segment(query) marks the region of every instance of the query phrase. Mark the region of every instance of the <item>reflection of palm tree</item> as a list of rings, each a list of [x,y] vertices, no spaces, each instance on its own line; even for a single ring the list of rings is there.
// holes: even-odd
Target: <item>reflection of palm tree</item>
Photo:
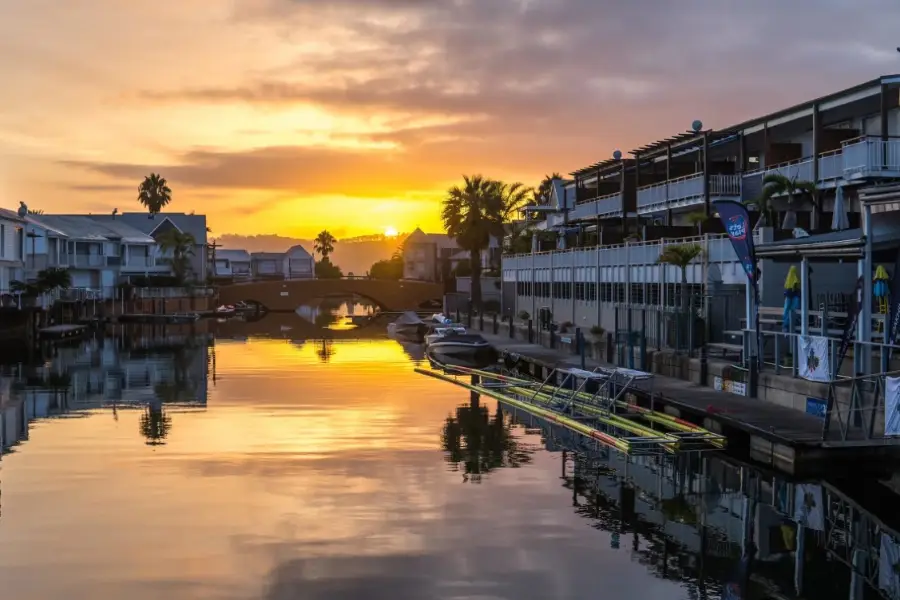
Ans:
[[[146,440],[146,444],[151,446],[164,445],[167,437],[171,429],[172,421],[170,416],[166,414],[161,403],[151,403],[146,408],[140,419],[140,431]]]
[[[504,419],[500,405],[492,418],[486,406],[481,406],[477,396],[468,404],[457,408],[455,417],[447,417],[442,434],[442,445],[446,454],[446,461],[455,465],[464,463],[464,481],[480,482],[481,476],[495,469],[503,467],[517,467],[530,461],[530,455],[519,448],[518,444],[511,434],[510,427]]]
[[[317,350],[317,354],[322,362],[325,363],[329,362],[335,351],[332,340],[323,339],[320,344]]]

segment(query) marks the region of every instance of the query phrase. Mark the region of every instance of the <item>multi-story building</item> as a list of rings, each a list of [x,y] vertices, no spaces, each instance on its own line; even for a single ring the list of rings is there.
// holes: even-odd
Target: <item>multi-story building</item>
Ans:
[[[601,324],[608,329],[615,326],[602,316],[601,303],[660,305],[675,299],[670,290],[682,279],[676,268],[655,264],[662,248],[698,231],[692,212],[714,217],[717,199],[736,199],[752,204],[761,194],[766,176],[776,174],[815,185],[816,197],[774,197],[770,206],[776,217],[767,224],[779,229],[788,211],[796,216],[796,226],[815,233],[829,228],[835,208],[847,212],[850,227],[860,226],[860,192],[870,186],[900,179],[900,76],[883,76],[851,88],[717,130],[704,129],[701,122],[686,123],[685,131],[630,151],[629,159],[617,150],[611,158],[573,172],[571,180],[555,180],[549,206],[538,210],[547,213],[538,228],[556,231],[561,240],[554,252],[532,252],[503,258],[504,303],[507,312],[551,308],[555,319],[585,325]],[[693,239],[704,244],[705,254],[687,269],[689,285],[743,288],[745,280],[727,240],[717,235]],[[764,263],[762,283],[764,299],[780,297],[784,273]],[[838,278],[855,280],[856,264],[828,271]],[[704,223],[703,233],[723,231],[715,218]],[[827,292],[829,274],[818,274],[817,286]],[[583,243],[564,250],[575,229]],[[770,238],[776,233],[767,227],[756,234]]]
[[[250,253],[245,250],[237,249],[218,249],[215,254],[215,276],[221,278],[245,279],[251,277],[251,258]]]
[[[22,279],[24,268],[24,229],[25,221],[17,213],[4,209],[0,209],[0,294],[9,292],[9,285],[13,281]]]
[[[170,266],[161,259],[157,243],[152,237],[118,220],[79,215],[25,215],[24,251],[27,279],[34,279],[38,272],[49,267],[66,268],[70,270],[73,288],[90,289],[106,295],[111,295],[116,285],[129,276],[153,274],[169,274]]]
[[[258,252],[250,254],[250,269],[252,277],[263,279],[269,278],[302,279],[315,278],[315,261],[313,256],[304,248],[300,245],[296,245],[284,252]]]
[[[444,276],[443,269],[453,270],[461,262],[469,260],[469,254],[461,249],[453,238],[445,234],[427,234],[417,227],[406,239],[403,246],[404,272],[404,279],[431,281],[441,281]],[[491,238],[489,248],[481,253],[481,265],[484,270],[500,264],[500,244],[495,238]]]

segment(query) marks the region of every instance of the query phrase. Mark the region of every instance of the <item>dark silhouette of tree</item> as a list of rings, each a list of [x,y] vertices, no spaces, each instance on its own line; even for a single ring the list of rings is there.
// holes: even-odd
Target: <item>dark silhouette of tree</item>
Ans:
[[[140,419],[140,430],[142,435],[145,439],[147,445],[153,446],[164,445],[167,437],[171,429],[172,419],[165,411],[162,403],[156,402],[148,404]]]
[[[148,210],[150,219],[167,205],[171,202],[171,190],[168,186],[166,179],[156,173],[152,173],[145,177],[139,187],[138,201]]]
[[[442,432],[442,446],[446,454],[444,459],[456,468],[462,463],[464,472],[463,480],[479,483],[482,476],[493,470],[504,467],[515,468],[530,462],[530,452],[520,448],[512,434],[510,426],[505,420],[499,404],[495,414],[491,416],[487,407],[481,405],[478,395],[474,395],[470,403],[457,408],[455,416],[447,416]]]

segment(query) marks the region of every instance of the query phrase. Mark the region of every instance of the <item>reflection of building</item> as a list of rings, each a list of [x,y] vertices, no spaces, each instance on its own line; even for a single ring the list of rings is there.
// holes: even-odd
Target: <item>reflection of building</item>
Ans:
[[[514,420],[540,429],[548,450],[568,452],[574,458],[563,463],[565,486],[572,489],[576,513],[592,520],[593,525],[610,533],[612,548],[629,547],[633,557],[660,577],[684,581],[711,591],[725,583],[743,590],[742,598],[757,597],[866,598],[865,592],[880,590],[885,598],[900,598],[900,575],[890,562],[888,549],[900,547],[900,534],[839,490],[826,483],[796,483],[774,472],[763,472],[721,456],[690,452],[672,456],[625,456],[594,441],[512,409]],[[882,489],[882,498],[871,506],[896,504],[895,496]],[[864,571],[854,575],[853,565],[861,566],[860,561],[868,561]]]
[[[11,210],[0,209],[0,294],[9,292],[10,282],[22,279],[22,273],[24,266],[24,220]]]
[[[59,346],[49,361],[40,367],[27,369],[18,367],[0,376],[0,446],[4,451],[27,438],[29,421],[75,410],[92,409],[113,405],[152,405],[169,404],[205,406],[207,401],[210,346],[211,337],[185,334],[151,338],[108,338],[87,341],[76,346]]]

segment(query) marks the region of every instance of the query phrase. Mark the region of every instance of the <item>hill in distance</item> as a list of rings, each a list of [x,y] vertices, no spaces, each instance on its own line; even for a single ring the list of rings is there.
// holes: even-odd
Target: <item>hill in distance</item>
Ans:
[[[409,234],[402,233],[397,236],[389,238],[381,234],[341,239],[336,243],[334,252],[330,258],[345,274],[353,273],[359,275],[365,274],[376,261],[389,259]],[[283,252],[295,245],[302,245],[308,252],[313,253],[314,241],[270,234],[247,236],[235,234],[224,234],[216,239],[222,249],[243,249],[249,252]]]

